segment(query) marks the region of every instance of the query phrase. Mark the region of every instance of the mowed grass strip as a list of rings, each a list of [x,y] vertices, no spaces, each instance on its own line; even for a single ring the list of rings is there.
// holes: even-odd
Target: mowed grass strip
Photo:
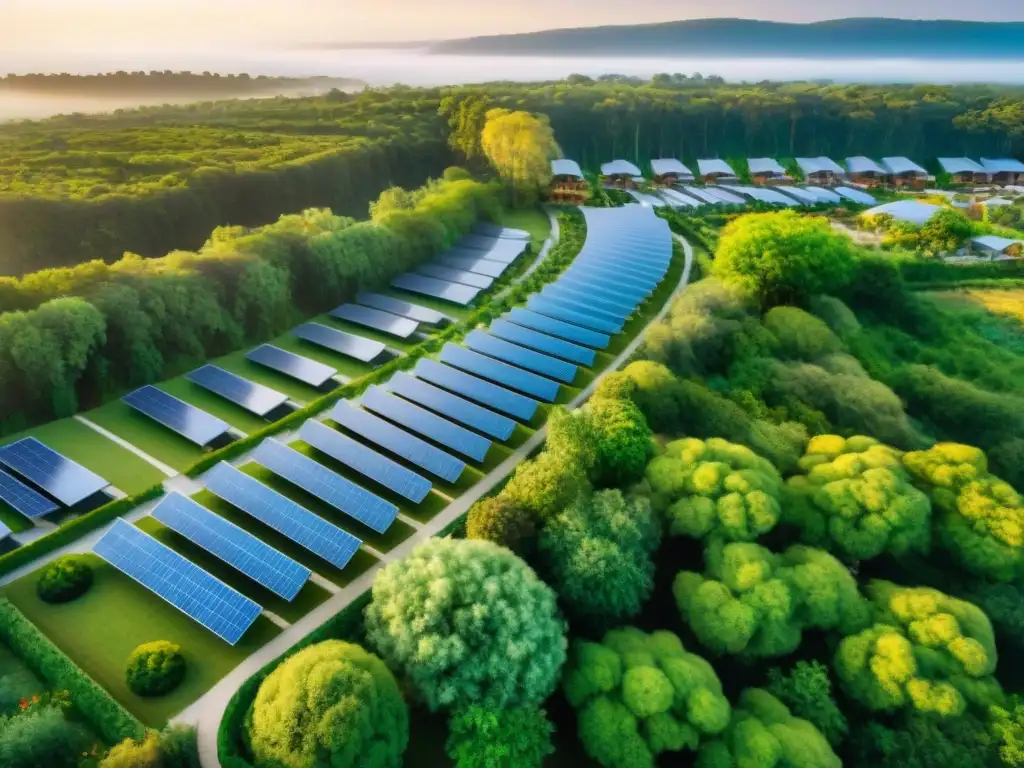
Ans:
[[[86,418],[130,443],[145,453],[179,471],[184,471],[203,456],[204,450],[190,441],[130,407],[120,400],[115,400],[84,414]]]
[[[94,571],[94,582],[89,591],[77,599],[61,605],[49,605],[35,595],[39,571],[23,577],[4,588],[5,595],[66,654],[147,726],[158,728],[208,690],[243,660],[279,633],[278,627],[261,615],[236,646],[231,646],[160,598],[94,555],[83,555]],[[125,670],[127,659],[137,645],[156,640],[167,640],[180,645],[188,666],[185,680],[176,690],[163,697],[139,698],[126,687]]]

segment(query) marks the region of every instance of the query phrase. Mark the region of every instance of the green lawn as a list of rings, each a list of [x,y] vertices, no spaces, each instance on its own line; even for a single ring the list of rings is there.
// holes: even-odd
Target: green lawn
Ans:
[[[5,503],[0,502],[0,522],[7,526],[13,532],[19,532],[27,530],[32,527],[32,523],[22,515]]]
[[[119,399],[83,414],[90,420],[120,437],[149,455],[180,471],[184,471],[204,455],[203,449],[170,430],[131,408]]]
[[[149,727],[159,727],[205,692],[245,658],[278,634],[279,629],[264,617],[260,617],[236,646],[229,645],[170,605],[93,555],[85,555],[94,570],[94,584],[84,596],[63,605],[50,605],[39,600],[35,591],[36,574],[30,574],[8,585],[4,590],[7,597],[65,653],[79,666]],[[125,662],[136,645],[155,640],[169,640],[181,646],[188,665],[187,676],[180,687],[164,697],[141,698],[128,691],[124,677]]]
[[[503,226],[525,230],[531,234],[536,251],[551,233],[551,223],[546,213],[538,207],[529,209],[503,209],[500,218]]]

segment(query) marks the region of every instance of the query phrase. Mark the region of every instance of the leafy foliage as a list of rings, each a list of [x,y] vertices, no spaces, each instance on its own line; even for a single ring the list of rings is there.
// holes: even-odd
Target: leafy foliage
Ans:
[[[546,116],[536,116],[524,111],[496,108],[487,112],[480,138],[480,145],[484,154],[503,180],[513,190],[514,198],[519,202],[535,199],[539,192],[551,179],[551,161],[559,156],[560,151],[555,141],[554,133]]]
[[[550,737],[554,730],[543,709],[532,707],[517,707],[509,709],[491,710],[476,705],[452,715],[445,749],[457,768],[540,768],[545,757],[555,751]]]
[[[50,706],[6,717],[0,716],[0,763],[6,768],[77,768],[81,754],[90,742],[88,735],[78,726],[66,719],[60,708]]]
[[[778,667],[768,670],[768,682],[765,689],[788,707],[795,716],[807,720],[821,732],[833,747],[838,747],[848,734],[848,721],[832,696],[832,685],[827,666],[817,661],[799,661],[788,673],[783,673]]]
[[[37,593],[41,600],[50,603],[61,603],[70,601],[84,594],[92,584],[93,574],[91,567],[76,556],[65,556],[56,559],[44,568],[37,582]]]
[[[585,406],[585,413],[591,429],[596,448],[595,464],[591,474],[594,484],[605,487],[625,486],[641,478],[652,451],[651,430],[641,410],[631,401],[626,399],[595,397]]]
[[[186,672],[186,663],[179,645],[166,641],[154,641],[137,646],[128,658],[126,676],[128,687],[139,696],[159,696],[164,695],[175,689],[184,679]]]
[[[535,534],[535,525],[533,515],[525,509],[514,504],[502,495],[483,499],[474,504],[468,512],[466,533],[467,538],[489,541],[506,547],[520,554],[527,550]]]

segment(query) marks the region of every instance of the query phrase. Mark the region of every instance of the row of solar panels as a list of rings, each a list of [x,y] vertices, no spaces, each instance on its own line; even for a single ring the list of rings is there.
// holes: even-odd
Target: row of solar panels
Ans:
[[[660,190],[660,194],[670,206],[678,208],[695,208],[704,205],[743,205],[751,200],[788,207],[826,203],[839,204],[845,200],[866,205],[876,204],[875,198],[861,190],[850,187],[838,187],[830,189],[814,186],[772,186],[732,185],[725,184],[701,187],[678,184],[676,188]]]
[[[28,519],[33,520],[58,510],[62,506],[71,507],[85,500],[109,486],[105,479],[50,448],[35,438],[29,437],[0,447],[0,500]],[[11,533],[6,527],[0,533],[0,539]]]

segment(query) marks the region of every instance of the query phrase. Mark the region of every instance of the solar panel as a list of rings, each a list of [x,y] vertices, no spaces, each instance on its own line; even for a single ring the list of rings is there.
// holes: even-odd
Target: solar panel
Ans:
[[[484,275],[434,264],[425,264],[416,268],[418,272],[427,276],[467,285],[483,290],[491,287],[494,279]]]
[[[275,491],[226,462],[221,462],[202,477],[207,490],[303,547],[339,569],[344,569],[361,545],[359,539]]]
[[[609,335],[594,331],[532,311],[518,307],[512,309],[508,315],[508,319],[515,324],[554,336],[575,343],[599,349],[605,349],[611,341]]]
[[[30,481],[66,506],[72,506],[88,498],[109,485],[108,481],[50,448],[35,438],[27,437],[0,448],[0,462]]]
[[[533,418],[539,403],[509,390],[430,359],[422,359],[417,363],[414,373],[417,377],[509,415],[524,421],[528,421]]]
[[[300,431],[300,438],[316,449],[394,492],[418,504],[428,495],[431,489],[430,481],[416,473],[379,454],[347,436],[313,419],[304,423]]]
[[[396,315],[407,317],[418,322],[433,325],[437,325],[451,319],[442,313],[428,308],[381,294],[366,292],[362,292],[357,295],[356,300],[359,304],[386,311]]]
[[[484,250],[488,250],[494,247],[498,240],[498,237],[479,234],[466,234],[458,242],[459,246]]]
[[[591,349],[527,328],[523,327],[502,319],[495,319],[488,328],[492,334],[507,341],[585,366],[593,366],[595,358],[595,352]]]
[[[288,376],[316,388],[321,386],[336,374],[337,370],[329,366],[302,356],[289,352],[268,344],[263,344],[246,355],[247,359]]]
[[[188,404],[151,385],[146,385],[123,397],[122,401],[134,409],[200,446],[205,446],[228,431],[230,427],[227,423],[194,406]]]
[[[469,240],[475,236],[466,236],[455,245],[461,251],[475,251],[479,257],[510,263],[514,261],[525,252],[528,242],[524,240],[507,239],[499,238],[494,239],[486,238]]]
[[[289,397],[272,389],[252,382],[216,366],[209,364],[189,373],[186,377],[189,381],[226,399],[257,415],[262,417],[284,404]]]
[[[596,254],[583,257],[578,257],[576,261],[579,265],[603,269],[649,286],[656,284],[662,279],[668,267],[652,267],[629,262],[620,258]]]
[[[568,269],[563,276],[574,280],[617,288],[647,297],[653,292],[653,287],[657,284],[656,280],[626,276],[619,272],[602,266],[598,264],[588,264],[580,263]]]
[[[648,296],[648,292],[641,289],[626,286],[620,282],[616,285],[615,281],[601,279],[581,273],[575,273],[565,272],[558,280],[559,285],[565,285],[579,291],[587,292],[604,299],[614,301],[627,302],[634,307],[645,301]]]
[[[508,265],[500,262],[479,258],[476,259],[447,256],[443,256],[438,259],[438,263],[445,266],[459,270],[467,271],[495,278],[500,277],[503,272],[507,269]]]
[[[623,321],[631,315],[636,310],[636,303],[626,303],[621,300],[613,300],[601,297],[595,292],[560,281],[547,286],[541,291],[541,295],[583,305],[593,314],[608,318],[613,321]]]
[[[449,301],[463,306],[468,304],[476,298],[480,290],[468,286],[409,273],[395,277],[390,284],[397,288]]]
[[[0,522],[0,541],[7,539],[13,532],[6,524]]]
[[[491,445],[491,441],[414,404],[388,393],[383,387],[371,386],[360,398],[360,405],[406,428],[476,461],[483,461]]]
[[[529,371],[570,384],[576,379],[577,369],[575,365],[507,341],[480,330],[475,330],[466,336],[465,344],[469,349]]]
[[[429,384],[404,372],[397,372],[386,384],[387,389],[410,401],[425,407],[498,440],[505,441],[510,437],[515,427],[515,422],[510,419]]]
[[[441,257],[447,258],[473,260],[484,260],[501,264],[506,268],[514,262],[521,253],[518,249],[497,248],[487,251],[464,247],[455,246],[442,253]]]
[[[113,566],[230,644],[235,645],[263,611],[259,605],[214,577],[179,554],[124,520],[118,519],[114,524],[93,547],[93,552]]]
[[[306,323],[295,328],[292,332],[295,336],[314,344],[353,358],[368,364],[386,350],[386,344],[350,334],[316,323]]]
[[[294,599],[310,577],[311,571],[249,533],[194,501],[175,491],[165,497],[152,512],[152,517],[192,542],[289,602]]]
[[[0,469],[0,499],[8,505],[26,517],[31,519],[40,517],[59,509],[58,505]]]
[[[473,225],[472,231],[476,234],[479,234],[487,237],[491,237],[522,240],[529,240],[531,237],[530,233],[522,229],[508,228],[495,224],[487,222],[479,222]]]
[[[604,333],[616,334],[622,331],[622,323],[607,318],[597,317],[584,306],[535,294],[527,300],[527,309],[561,320]]]
[[[331,311],[330,315],[338,319],[356,324],[400,338],[406,339],[418,330],[418,323],[408,318],[398,316],[388,312],[352,304],[344,304]]]
[[[455,344],[449,343],[442,350],[439,356],[440,361],[481,377],[501,384],[507,387],[552,403],[557,397],[560,387],[557,382],[525,371],[514,366],[503,363]]]
[[[310,458],[273,439],[267,439],[262,442],[252,454],[252,459],[267,469],[379,533],[386,532],[398,514],[398,507],[342,477]]]

